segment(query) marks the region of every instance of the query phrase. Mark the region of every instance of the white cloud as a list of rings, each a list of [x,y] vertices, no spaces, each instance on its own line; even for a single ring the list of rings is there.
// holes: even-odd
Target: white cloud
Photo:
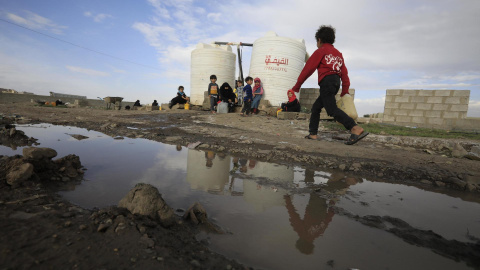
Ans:
[[[88,17],[93,18],[94,22],[95,22],[99,23],[104,21],[105,19],[109,18],[113,18],[113,16],[109,14],[101,13],[95,14],[92,12],[86,11],[88,12],[84,12],[84,16]]]
[[[35,13],[28,11],[24,11],[24,15],[23,17],[19,15],[12,13],[6,13],[6,17],[10,20],[17,24],[36,30],[42,30],[50,32],[56,34],[63,34],[63,30],[68,28],[65,26],[59,25],[55,23],[49,19],[41,16]]]
[[[357,110],[358,116],[362,116],[366,114],[378,113],[382,113],[384,111],[385,97],[386,96],[382,96],[382,97],[366,99],[362,99],[355,97],[354,103]]]
[[[470,100],[467,115],[469,117],[480,117],[480,100]]]
[[[207,18],[213,21],[218,23],[219,21],[220,23],[221,14],[219,13],[209,13],[208,15],[207,13]]]
[[[110,75],[109,73],[101,71],[94,70],[92,69],[88,69],[80,67],[71,66],[67,65],[66,68],[71,71],[74,72],[85,74],[90,76],[94,76],[105,77]]]

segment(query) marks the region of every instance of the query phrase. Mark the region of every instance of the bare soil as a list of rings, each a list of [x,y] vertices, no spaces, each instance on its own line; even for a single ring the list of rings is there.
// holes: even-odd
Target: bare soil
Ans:
[[[192,143],[201,142],[198,148],[211,150],[240,157],[313,168],[340,169],[356,175],[440,190],[448,189],[467,193],[473,198],[478,198],[480,187],[480,161],[452,157],[452,145],[462,145],[467,151],[474,146],[478,146],[480,142],[449,139],[415,138],[371,134],[357,144],[350,146],[343,144],[349,133],[329,130],[321,126],[319,140],[308,140],[303,137],[308,134],[308,119],[279,120],[274,117],[263,115],[244,117],[234,113],[213,115],[200,110],[142,111],[118,111],[90,108],[59,108],[34,106],[30,103],[9,103],[0,105],[0,114],[5,119],[15,119],[17,124],[42,123],[79,127],[101,132],[116,137],[144,138],[165,143],[186,146]],[[242,269],[246,267],[232,260],[211,252],[202,244],[195,240],[195,227],[181,222],[171,228],[164,228],[148,218],[130,214],[127,210],[118,208],[86,210],[75,206],[63,200],[55,193],[59,188],[36,182],[30,182],[19,188],[13,189],[5,183],[0,183],[0,246],[1,250],[0,263],[5,269],[45,268],[100,269],[150,268],[169,269]],[[128,225],[119,233],[114,230],[120,222]],[[109,224],[100,228],[100,224]]]

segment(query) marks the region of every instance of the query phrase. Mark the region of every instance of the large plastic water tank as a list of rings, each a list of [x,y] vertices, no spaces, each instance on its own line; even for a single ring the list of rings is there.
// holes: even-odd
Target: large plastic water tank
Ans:
[[[208,90],[208,86],[210,82],[210,75],[215,74],[217,78],[217,83],[220,87],[224,82],[228,82],[233,87],[235,87],[235,74],[236,56],[232,51],[231,46],[227,45],[221,45],[199,43],[191,54],[191,77],[190,84],[191,94],[190,99],[192,104],[197,105],[202,105],[204,98],[204,92]]]
[[[288,100],[287,95],[287,90],[294,86],[300,73],[305,65],[306,53],[305,40],[278,36],[275,32],[272,31],[267,33],[264,37],[257,39],[253,44],[249,74],[252,78],[260,77],[265,92],[263,99],[269,100],[272,106],[276,106]]]

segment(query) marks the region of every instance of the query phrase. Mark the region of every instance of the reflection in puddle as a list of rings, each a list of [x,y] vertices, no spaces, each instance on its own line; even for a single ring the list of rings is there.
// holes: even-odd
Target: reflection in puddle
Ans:
[[[60,193],[67,199],[86,208],[101,207],[116,204],[136,183],[143,182],[156,186],[166,201],[175,209],[185,209],[197,201],[203,205],[212,219],[232,234],[218,235],[199,233],[198,238],[209,243],[211,249],[253,267],[278,269],[471,269],[463,262],[458,262],[439,255],[429,249],[409,244],[394,235],[382,230],[367,226],[345,215],[335,214],[330,206],[338,207],[359,216],[389,216],[398,218],[418,229],[431,230],[449,240],[473,242],[466,234],[480,239],[480,204],[443,194],[430,192],[414,187],[396,184],[382,183],[355,177],[336,170],[314,170],[250,160],[207,151],[199,151],[141,139],[116,140],[103,134],[79,128],[45,125],[18,126],[27,136],[39,139],[40,147],[54,148],[60,157],[73,153],[79,156],[83,165],[86,169],[84,181],[73,190]],[[21,154],[21,149],[14,150],[0,145],[0,155]],[[76,134],[88,137],[82,140],[76,139],[67,134]]]

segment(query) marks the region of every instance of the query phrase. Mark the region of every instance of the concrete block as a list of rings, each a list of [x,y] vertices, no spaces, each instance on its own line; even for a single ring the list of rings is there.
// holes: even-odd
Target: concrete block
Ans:
[[[419,90],[403,90],[403,96],[417,96],[419,92]]]
[[[444,98],[445,97],[428,97],[427,99],[427,103],[431,103],[429,104],[436,103],[445,103],[443,102]]]
[[[404,109],[411,110],[415,108],[415,103],[401,103],[400,105],[400,109]]]
[[[421,117],[425,116],[425,111],[421,110],[410,110],[408,113],[409,116],[416,117]]]
[[[423,97],[435,96],[434,95],[434,90],[419,90],[418,96]]]
[[[384,113],[385,115],[389,115],[393,114],[393,110],[391,109],[384,109]]]
[[[440,118],[428,118],[427,121],[428,124],[433,125],[443,125],[444,123],[444,119]]]
[[[459,119],[463,119],[467,118],[467,112],[459,112]]]
[[[444,111],[448,110],[448,109],[450,105],[444,104],[433,104],[432,110]]]
[[[402,94],[403,90],[395,89],[395,90],[393,89],[391,90],[386,90],[386,94],[387,96],[391,95],[398,96]]]
[[[453,93],[452,96],[457,97],[470,97],[470,90],[452,90]]]
[[[147,111],[157,111],[159,110],[159,106],[155,106],[147,105],[145,106]]]
[[[451,95],[451,90],[434,90],[435,92],[434,96],[439,97],[450,97]]]
[[[459,113],[457,112],[444,112],[443,117],[443,118],[448,119],[456,119],[460,118]]]
[[[391,115],[384,115],[383,120],[385,122],[394,122],[396,121],[396,117]]]
[[[394,96],[386,96],[385,98],[385,102],[394,102]]]
[[[408,123],[412,122],[412,117],[408,116],[396,116],[396,122],[403,122]]]
[[[450,109],[449,110],[449,111],[456,112],[467,112],[468,110],[468,105],[451,105]]]
[[[425,103],[426,99],[425,97],[421,96],[413,96],[410,98],[410,102],[415,103]]]
[[[399,108],[399,103],[390,102],[386,102],[385,105],[385,109],[395,109]]]
[[[442,117],[442,112],[444,111],[425,111],[425,116],[431,118],[438,118]]]
[[[298,113],[296,112],[287,112],[281,111],[283,112],[279,112],[277,118],[281,120],[293,120],[297,118]]]
[[[417,104],[416,105],[416,109],[419,110],[431,110],[432,108],[432,104],[419,103]]]
[[[160,103],[162,110],[170,110],[169,105],[169,103],[162,103],[161,105]]]
[[[468,104],[468,98],[464,97],[448,97],[446,98],[445,99],[445,103],[448,104]]]
[[[395,102],[403,103],[407,103],[410,102],[410,96],[396,96],[395,98]]]
[[[394,115],[399,116],[408,116],[408,110],[407,110],[398,109],[394,110]]]
[[[412,123],[421,124],[426,124],[427,122],[427,118],[423,117],[412,117]]]

